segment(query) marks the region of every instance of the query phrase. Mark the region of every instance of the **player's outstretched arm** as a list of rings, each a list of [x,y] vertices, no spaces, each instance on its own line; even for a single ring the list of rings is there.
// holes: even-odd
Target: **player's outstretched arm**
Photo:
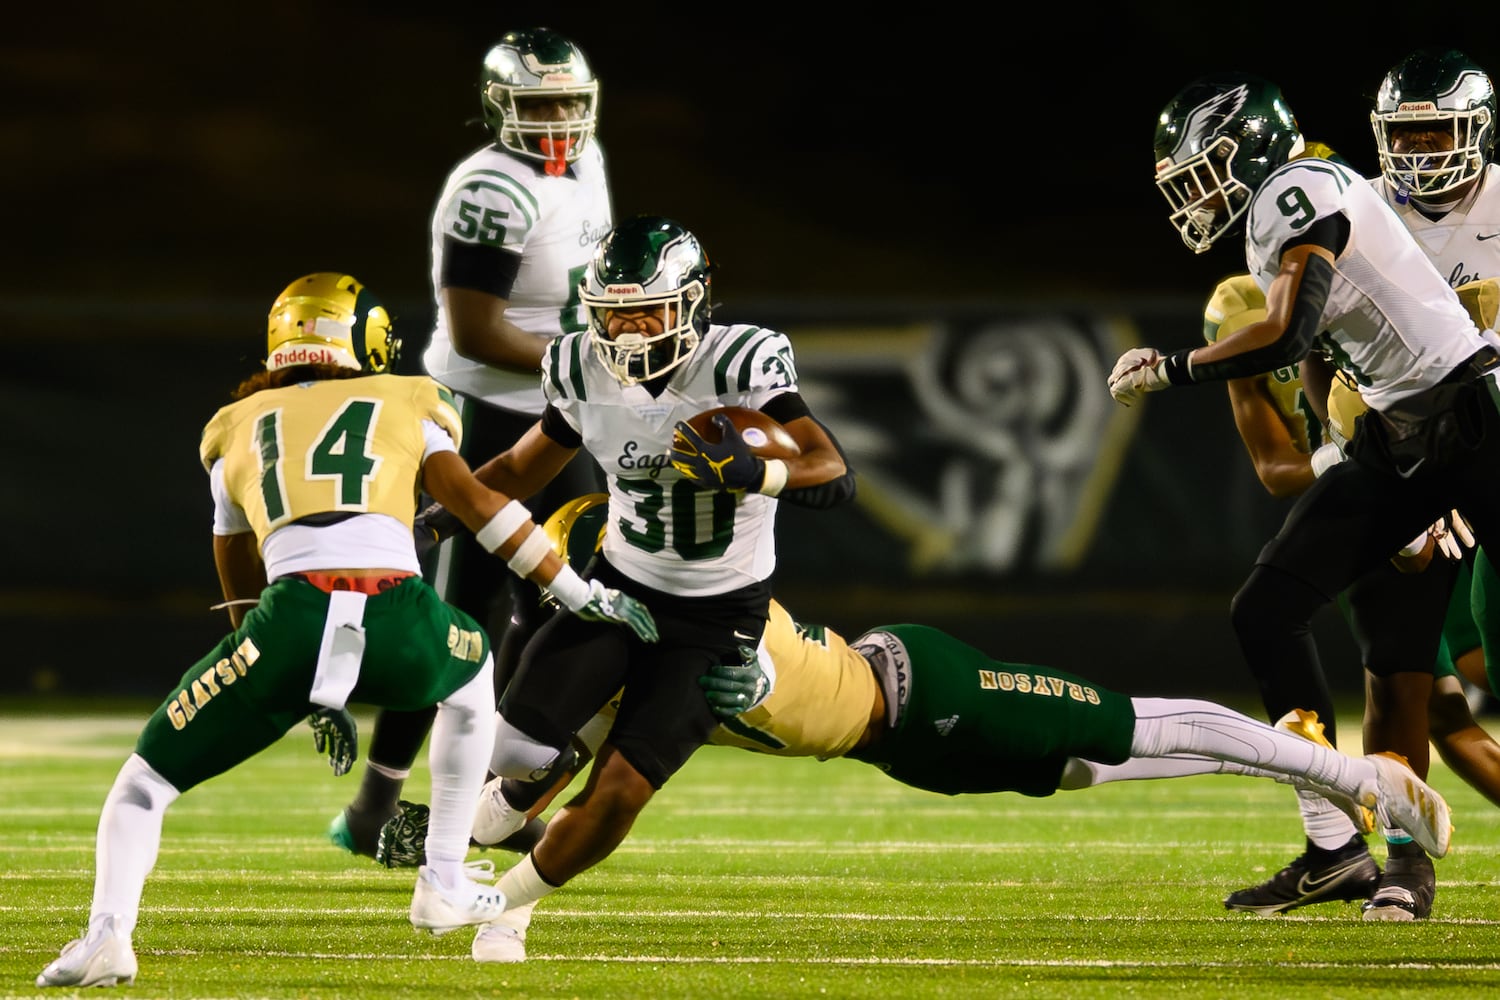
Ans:
[[[480,546],[506,560],[512,572],[544,588],[580,617],[623,624],[644,641],[656,641],[658,631],[648,610],[640,602],[597,581],[585,581],[554,552],[545,534],[537,529],[528,509],[520,502],[490,488],[475,477],[464,460],[454,451],[438,451],[428,457],[423,467],[423,488],[474,533]]]

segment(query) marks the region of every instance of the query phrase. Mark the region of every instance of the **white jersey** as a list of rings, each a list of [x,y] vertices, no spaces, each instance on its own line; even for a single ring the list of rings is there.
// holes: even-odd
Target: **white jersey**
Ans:
[[[1487,164],[1479,181],[1461,201],[1436,220],[1428,218],[1412,203],[1400,204],[1382,174],[1369,181],[1413,234],[1449,285],[1455,287],[1473,280],[1500,276],[1500,166]]]
[[[471,153],[450,172],[431,220],[431,279],[435,305],[435,325],[423,360],[427,373],[451,389],[512,412],[540,415],[544,402],[537,374],[501,371],[454,352],[441,299],[445,239],[497,246],[522,256],[520,268],[507,301],[506,318],[542,340],[585,329],[586,321],[575,290],[596,246],[612,226],[611,204],[603,156],[597,139],[592,139],[565,175],[548,176],[542,162],[519,157],[494,144]]]
[[[1455,293],[1401,221],[1364,179],[1348,168],[1325,159],[1305,158],[1291,161],[1274,171],[1256,192],[1247,215],[1246,258],[1249,270],[1263,293],[1279,271],[1281,248],[1315,221],[1342,212],[1351,228],[1348,244],[1336,261],[1331,289],[1319,321],[1320,343],[1359,384],[1362,396],[1371,409],[1384,410],[1435,385],[1486,344]]]
[[[671,373],[666,387],[658,397],[639,385],[624,387],[597,358],[588,332],[564,335],[553,342],[543,363],[542,381],[548,400],[576,432],[608,477],[609,511],[602,551],[614,567],[648,587],[685,597],[726,593],[767,579],[775,567],[774,524],[778,500],[758,493],[735,494],[702,490],[671,467],[669,457],[675,424],[705,410],[728,404],[759,409],[775,396],[798,390],[791,341],[782,333],[750,325],[711,325],[690,359]]]

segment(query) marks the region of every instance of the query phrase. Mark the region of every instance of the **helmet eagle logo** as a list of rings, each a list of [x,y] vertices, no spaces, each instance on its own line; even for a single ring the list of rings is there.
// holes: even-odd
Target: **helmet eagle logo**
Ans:
[[[1214,137],[1226,123],[1238,115],[1248,101],[1248,86],[1240,84],[1211,97],[1190,111],[1185,118],[1181,138],[1173,154],[1173,161],[1181,163],[1183,147],[1196,139]]]

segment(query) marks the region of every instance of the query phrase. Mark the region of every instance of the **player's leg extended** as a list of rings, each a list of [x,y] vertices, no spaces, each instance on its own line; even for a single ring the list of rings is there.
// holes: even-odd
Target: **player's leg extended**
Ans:
[[[237,765],[278,740],[305,714],[305,690],[311,686],[311,670],[304,664],[297,674],[303,678],[303,712],[263,712],[260,698],[247,698],[250,687],[274,688],[278,669],[275,652],[263,661],[258,646],[245,646],[244,633],[228,637],[190,669],[142,729],[135,750],[120,769],[104,802],[97,831],[95,884],[87,932],[39,975],[37,986],[106,985],[131,981],[138,970],[132,944],[144,883],[157,861],[165,810],[186,790]],[[244,668],[264,662],[265,669],[251,676]]]
[[[1279,720],[1295,710],[1317,713],[1331,743],[1337,742],[1332,703],[1310,627],[1314,613],[1363,574],[1379,567],[1424,524],[1420,511],[1413,514],[1410,533],[1400,517],[1372,534],[1368,523],[1390,517],[1381,507],[1387,493],[1369,482],[1372,474],[1353,463],[1320,478],[1298,501],[1233,601],[1231,619],[1271,721]],[[1297,798],[1307,838],[1304,852],[1270,879],[1228,895],[1225,907],[1269,915],[1319,901],[1365,899],[1374,891],[1380,872],[1354,824],[1337,805],[1312,792],[1298,789]]]

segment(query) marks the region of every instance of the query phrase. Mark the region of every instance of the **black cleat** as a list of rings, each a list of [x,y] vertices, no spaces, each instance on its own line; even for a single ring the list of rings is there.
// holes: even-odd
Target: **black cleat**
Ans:
[[[1373,896],[1362,906],[1362,920],[1367,921],[1409,921],[1425,919],[1430,915],[1435,894],[1435,874],[1432,859],[1413,844],[1398,848],[1393,844],[1385,871]]]
[[[1250,912],[1263,916],[1271,916],[1316,903],[1335,901],[1369,900],[1380,883],[1381,872],[1361,835],[1356,834],[1344,846],[1331,850],[1320,849],[1309,841],[1305,852],[1265,882],[1232,893],[1223,901],[1226,909]]]

